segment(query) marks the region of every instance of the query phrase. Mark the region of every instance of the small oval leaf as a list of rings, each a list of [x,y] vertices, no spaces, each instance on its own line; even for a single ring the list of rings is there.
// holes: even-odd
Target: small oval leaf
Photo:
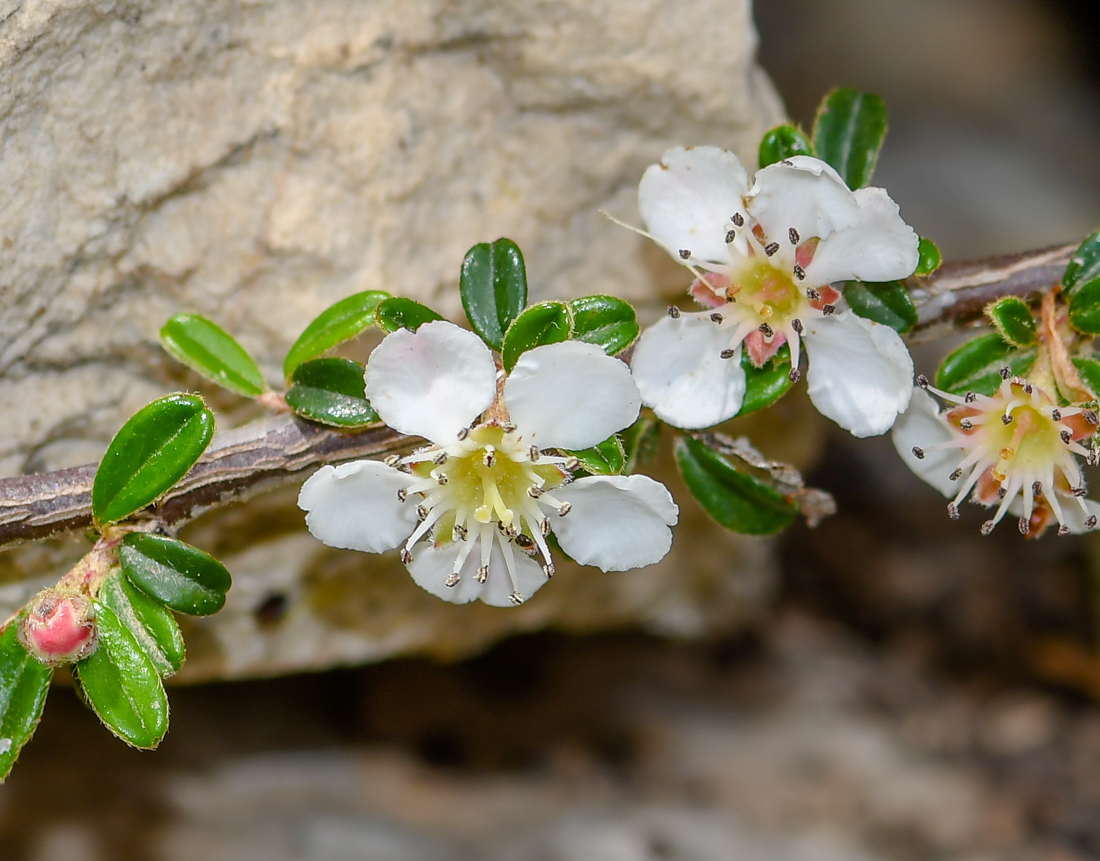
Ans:
[[[743,416],[770,405],[786,394],[793,384],[790,378],[791,369],[789,347],[785,345],[779,349],[774,357],[759,368],[754,365],[746,350],[742,351],[741,364],[746,376],[746,390],[738,416]]]
[[[385,333],[390,333],[402,328],[416,331],[422,324],[443,319],[441,315],[424,305],[411,299],[400,297],[391,297],[379,303],[375,311],[375,322]]]
[[[284,374],[289,379],[299,365],[322,354],[342,343],[354,338],[375,324],[375,313],[378,305],[389,297],[388,293],[380,291],[368,291],[355,294],[337,302],[325,310],[307,326],[289,351],[284,363]]]
[[[99,596],[100,602],[108,606],[131,633],[148,656],[162,677],[171,675],[180,669],[185,659],[185,647],[181,631],[170,611],[163,605],[133,586],[120,570],[115,570],[106,580]]]
[[[617,475],[622,473],[626,464],[626,458],[623,445],[618,435],[613,436],[593,447],[582,451],[570,451],[565,453],[575,456],[580,462],[580,468],[591,474],[602,475]]]
[[[1003,339],[1015,347],[1028,347],[1038,343],[1037,329],[1034,317],[1027,303],[1015,296],[1008,296],[995,301],[986,306],[985,313]]]
[[[844,295],[849,305],[857,315],[892,328],[899,333],[906,333],[916,325],[918,318],[917,310],[904,283],[898,281],[874,283],[868,282],[849,281],[845,284]]]
[[[112,733],[131,746],[143,749],[153,749],[158,745],[168,728],[169,710],[167,697],[154,664],[134,636],[109,607],[97,601],[95,607],[98,644],[93,654],[74,665],[74,678],[89,705]]]
[[[365,397],[364,365],[344,358],[323,358],[310,360],[298,366],[291,377],[292,384],[285,396],[288,406],[297,414],[307,419],[331,426],[349,428],[360,427],[379,421],[379,417]]]
[[[119,549],[119,560],[125,574],[137,588],[161,602],[171,609],[184,614],[201,616],[216,613],[224,606],[227,592],[231,585],[231,576],[225,567],[214,557],[181,541],[169,537],[142,533],[128,533]]]
[[[211,321],[196,314],[176,314],[162,328],[159,336],[164,349],[185,365],[210,380],[236,393],[251,397],[265,393],[267,386],[260,369],[252,357],[227,333]]]
[[[1072,358],[1072,362],[1082,380],[1090,391],[1095,395],[1100,396],[1100,362],[1095,359],[1087,357]]]
[[[477,244],[466,253],[460,272],[460,289],[463,308],[472,327],[490,347],[498,351],[502,349],[504,333],[526,306],[528,292],[524,259],[518,246],[509,239],[502,238],[492,243]]]
[[[798,515],[798,506],[776,490],[737,468],[727,459],[700,441],[689,437],[682,437],[676,443],[675,454],[678,467],[686,485],[708,514],[723,527],[735,532],[757,535],[773,534],[790,525]]]
[[[1100,280],[1100,229],[1087,237],[1073,254],[1063,274],[1062,285],[1067,297],[1072,297],[1075,292],[1086,284]]]
[[[885,104],[879,96],[841,87],[827,94],[818,110],[813,133],[813,144],[815,155],[832,166],[853,190],[867,185],[871,180],[887,128],[887,113]]]
[[[521,354],[535,347],[567,340],[573,332],[572,314],[568,306],[560,302],[543,302],[528,307],[510,326],[505,336],[502,349],[502,358],[505,369],[510,372]]]
[[[95,521],[99,527],[120,520],[148,505],[169,489],[187,473],[209,445],[214,433],[214,417],[199,397],[175,393],[155,401],[140,410],[125,423],[112,440],[96,472],[92,493],[92,507]]]
[[[631,345],[637,338],[640,332],[634,308],[627,302],[616,297],[601,295],[593,295],[572,300],[569,304],[573,317],[573,338],[599,346],[610,355],[616,355]]]
[[[938,246],[931,240],[923,236],[919,241],[918,252],[919,262],[913,275],[920,276],[929,275],[938,269],[942,261],[942,256]]]
[[[766,132],[760,144],[758,157],[760,169],[791,157],[801,155],[813,155],[813,149],[811,143],[801,130],[790,125],[781,125]]]
[[[634,424],[620,433],[626,458],[624,472],[632,474],[638,467],[650,464],[656,455],[660,438],[661,422],[650,414],[644,412]]]
[[[1002,381],[1000,372],[1003,367],[1008,367],[1013,375],[1025,375],[1034,363],[1037,353],[1036,349],[1016,349],[1004,341],[999,334],[993,332],[970,341],[949,354],[942,363],[936,374],[936,384],[940,389],[961,395],[973,391],[979,394],[992,395],[999,387]]]
[[[1093,335],[1100,334],[1100,277],[1096,280],[1087,282],[1079,286],[1073,294],[1069,301],[1069,322],[1079,332]]]
[[[29,654],[19,642],[17,634],[18,622],[16,618],[0,634],[0,784],[6,778],[22,749],[32,736],[40,720],[52,676],[52,670]]]

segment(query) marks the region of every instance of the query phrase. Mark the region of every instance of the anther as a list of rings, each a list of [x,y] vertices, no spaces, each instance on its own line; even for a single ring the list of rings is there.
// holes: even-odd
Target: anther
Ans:
[[[523,533],[518,533],[515,538],[515,543],[520,547],[524,549],[530,549],[534,544],[533,538]]]
[[[444,450],[442,450],[432,458],[432,462],[438,465],[441,465],[446,462],[448,458],[448,453]]]
[[[964,400],[965,403],[974,403],[977,398],[977,394],[972,391],[965,393]]]
[[[1011,369],[1006,366],[1000,369],[999,373],[1002,380],[1008,380],[1011,375]]]
[[[821,309],[824,316],[828,316],[834,313],[836,309],[834,305],[830,304],[824,304]]]
[[[408,496],[408,492],[406,488],[399,488],[397,491],[397,497],[400,502],[405,502]]]
[[[997,499],[1003,499],[1007,494],[1007,489],[1002,486],[998,488],[997,495]]]
[[[541,453],[537,446],[532,445],[529,450],[529,457],[532,462],[536,462],[541,458]]]
[[[725,240],[726,243],[729,244],[733,243],[736,237],[736,231],[731,229],[726,233]]]
[[[800,379],[800,371],[796,368],[792,368],[788,375],[789,380],[793,383],[797,383]]]
[[[710,320],[715,323],[722,323],[723,319],[723,314],[716,312],[710,314]]]
[[[1072,488],[1072,492],[1075,497],[1085,497],[1087,494],[1087,487],[1083,486]]]
[[[667,312],[669,317],[676,319],[680,317],[680,310],[677,306],[673,305],[668,307]]]
[[[804,331],[804,327],[802,322],[799,318],[795,318],[791,320],[791,327],[797,334],[801,335]]]
[[[948,504],[947,509],[948,515],[951,520],[958,520],[960,516],[957,504],[953,502]]]
[[[720,357],[723,359],[731,359],[735,354],[735,350],[731,349],[725,349],[720,352]]]
[[[469,428],[462,428],[457,435],[458,440],[461,441],[465,440],[469,432]]]
[[[458,573],[453,573],[449,575],[445,581],[445,586],[449,587],[453,587],[457,585],[460,579]]]
[[[483,565],[478,568],[475,578],[479,583],[485,583],[489,572],[489,565]]]
[[[545,536],[550,534],[551,528],[551,524],[549,518],[544,517],[538,524],[541,532]]]
[[[1098,419],[1096,411],[1091,410],[1086,410],[1083,415],[1087,423],[1094,426],[1100,423],[1100,419]]]
[[[518,592],[513,592],[510,596],[510,600],[512,604],[517,606],[523,604],[525,599],[521,593],[517,591]]]
[[[402,563],[408,565],[412,560],[412,555],[410,551],[406,548],[401,550],[400,559]]]
[[[686,249],[681,249],[677,252],[682,260],[688,260],[692,255],[690,250]]]
[[[956,468],[949,476],[949,480],[956,481],[962,476],[963,472],[962,468]]]
[[[1025,382],[1023,387],[1025,393],[1029,395],[1033,394],[1034,390],[1033,385],[1029,382]]]
[[[514,423],[510,422],[505,422],[501,424],[501,428],[504,432],[508,434],[516,432],[517,427]]]
[[[764,322],[759,325],[758,330],[764,335],[766,339],[771,339],[774,335],[774,331],[768,323]]]
[[[548,579],[552,578],[556,572],[555,568],[552,564],[548,563],[543,565],[543,569],[545,574]]]
[[[417,514],[419,520],[422,521],[426,520],[430,512],[430,510],[424,505],[419,505],[416,510]]]
[[[533,499],[537,499],[544,493],[539,487],[535,486],[528,487],[527,494]]]
[[[738,212],[731,216],[731,221],[738,227],[744,226],[745,222],[744,218],[742,214]]]
[[[580,461],[576,456],[571,456],[564,461],[563,465],[566,470],[571,471],[578,469],[580,466]]]
[[[453,534],[457,535],[459,539],[465,541],[468,537],[468,530],[465,526],[456,523],[453,527]]]
[[[1068,428],[1064,428],[1060,430],[1059,435],[1063,443],[1068,444],[1072,441],[1072,432]]]
[[[961,419],[959,423],[960,429],[964,431],[968,431],[973,428],[973,424],[970,419]]]
[[[1038,498],[1042,498],[1042,485],[1041,481],[1035,481],[1032,486],[1032,491],[1033,497]]]
[[[1021,534],[1027,536],[1030,531],[1030,518],[1021,516],[1018,522],[1018,527]]]
[[[982,536],[989,536],[994,529],[996,524],[993,520],[988,520],[984,522],[980,528],[980,532]]]
[[[1062,417],[1060,411],[1056,408],[1052,408],[1050,416],[1052,420],[1056,422],[1060,421]]]
[[[448,482],[448,478],[447,474],[443,473],[439,473],[436,477],[437,483],[441,486],[445,486]]]
[[[383,462],[388,466],[395,467],[399,462],[401,458],[400,455],[394,454],[385,458]]]
[[[558,511],[558,515],[563,517],[569,513],[572,508],[571,503],[567,502],[563,502],[561,506]]]
[[[495,461],[495,450],[490,446],[486,446],[483,457],[484,463],[486,467],[492,467]]]
[[[916,377],[916,385],[923,389],[927,389],[931,383],[925,374],[921,374]]]
[[[819,291],[813,288],[808,288],[805,292],[806,297],[811,301],[816,301],[820,299],[821,295]]]
[[[1084,522],[1086,529],[1092,529],[1096,526],[1097,522],[1097,515],[1090,515]]]
[[[1006,413],[1001,416],[1001,420],[1004,425],[1012,424],[1013,419],[1012,414]]]
[[[788,236],[789,240],[792,245],[797,245],[799,241],[800,237],[798,231],[794,227],[790,227],[788,232]]]
[[[764,253],[769,257],[773,256],[780,248],[779,243],[775,242],[771,242],[764,247]]]
[[[1063,536],[1069,535],[1071,530],[1066,525],[1060,525],[1057,531],[1057,535],[1060,537],[1065,537]]]
[[[923,449],[913,445],[912,450],[913,455],[918,459],[922,461],[925,457],[925,453]]]

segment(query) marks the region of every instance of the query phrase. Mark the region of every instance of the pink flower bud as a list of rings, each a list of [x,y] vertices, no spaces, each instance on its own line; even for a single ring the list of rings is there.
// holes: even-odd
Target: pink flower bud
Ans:
[[[47,589],[34,598],[20,623],[19,640],[30,653],[43,662],[52,666],[75,662],[87,656],[94,650],[97,638],[94,623],[94,610],[91,602],[87,597],[76,594],[63,594]]]

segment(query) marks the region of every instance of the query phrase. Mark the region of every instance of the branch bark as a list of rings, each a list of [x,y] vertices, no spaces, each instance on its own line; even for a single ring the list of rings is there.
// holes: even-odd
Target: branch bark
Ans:
[[[384,454],[408,446],[411,439],[384,427],[356,433],[339,432],[284,414],[221,433],[190,473],[151,509],[150,513],[170,528],[179,525],[209,509],[247,498],[271,487],[301,479],[312,467]],[[1031,299],[1056,287],[1076,245],[1066,245],[1017,254],[944,265],[930,276],[908,281],[920,319],[910,338],[926,340],[977,322],[986,303],[1009,294]],[[91,488],[96,468],[95,464],[52,472],[0,480],[0,548],[61,533],[89,528],[91,524]]]

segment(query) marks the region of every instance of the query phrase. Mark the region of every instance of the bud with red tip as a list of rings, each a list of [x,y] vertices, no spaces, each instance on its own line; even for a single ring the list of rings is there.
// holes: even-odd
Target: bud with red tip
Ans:
[[[48,589],[39,594],[29,605],[21,620],[18,634],[20,642],[37,659],[51,666],[75,662],[89,655],[94,650],[97,640],[92,603],[87,597],[79,594],[67,594]]]

